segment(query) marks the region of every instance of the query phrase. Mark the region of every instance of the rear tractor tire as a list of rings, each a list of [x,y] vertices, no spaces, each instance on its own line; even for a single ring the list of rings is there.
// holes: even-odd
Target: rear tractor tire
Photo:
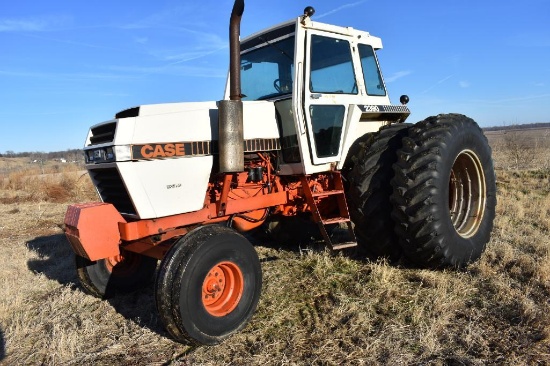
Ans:
[[[394,208],[392,214],[405,258],[422,267],[462,267],[478,259],[484,251],[492,230],[496,203],[496,186],[491,151],[486,138],[476,122],[465,116],[457,114],[444,114],[428,118],[409,129],[408,136],[403,139],[403,146],[398,152],[398,161],[394,166],[395,175],[392,182],[394,192],[391,198]]]
[[[128,292],[136,290],[144,286],[152,280],[157,266],[157,259],[145,256],[135,253],[122,250],[120,255],[95,261],[91,261],[86,258],[77,255],[75,258],[77,274],[81,284],[85,291],[99,298],[109,298],[117,292]]]
[[[245,237],[229,228],[217,225],[208,225],[199,227],[188,233],[174,244],[162,260],[155,283],[155,299],[160,318],[169,334],[176,340],[183,343],[199,345],[216,345],[245,326],[254,313],[260,297],[262,282],[262,273],[258,256],[254,248]]]
[[[355,231],[358,242],[359,251],[363,254],[372,257],[385,257],[393,261],[398,260],[401,255],[401,249],[398,243],[391,217],[392,207],[390,201],[392,190],[390,182],[394,174],[392,166],[397,160],[396,152],[401,146],[402,137],[406,135],[410,124],[394,124],[381,128],[377,133],[367,134],[353,156],[353,166],[347,176],[348,183],[347,192],[347,197],[351,218],[355,226]]]

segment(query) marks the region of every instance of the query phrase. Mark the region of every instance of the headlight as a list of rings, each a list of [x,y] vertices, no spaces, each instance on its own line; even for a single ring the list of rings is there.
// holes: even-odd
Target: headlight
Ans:
[[[107,162],[114,161],[115,159],[115,155],[112,147],[108,147],[104,148],[99,148],[91,150],[87,150],[86,155],[86,163],[94,163]]]
[[[115,156],[112,147],[109,147],[105,149],[105,159],[108,160],[114,160]]]
[[[93,149],[87,150],[85,152],[86,163],[102,163],[118,161],[126,161],[131,160],[131,156],[130,145],[123,145],[119,146],[112,146]]]
[[[86,153],[86,163],[93,162],[94,158],[94,151],[92,150],[88,150]]]
[[[131,160],[131,149],[130,145],[121,145],[119,146],[114,146],[114,153],[118,160],[119,161],[127,161]]]

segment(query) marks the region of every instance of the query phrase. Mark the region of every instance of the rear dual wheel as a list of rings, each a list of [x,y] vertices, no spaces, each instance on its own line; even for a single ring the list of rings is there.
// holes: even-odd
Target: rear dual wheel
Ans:
[[[480,258],[491,235],[496,203],[496,182],[491,155],[491,151],[486,138],[477,124],[470,118],[457,114],[445,114],[429,118],[413,126],[409,131],[397,153],[397,162],[394,166],[393,191],[391,198],[393,206],[392,216],[396,225],[396,231],[406,258],[420,266],[431,267],[444,267],[448,266],[461,267]]]
[[[397,160],[397,151],[401,146],[402,139],[407,133],[410,124],[394,124],[380,128],[378,132],[365,135],[353,152],[352,168],[348,170],[346,177],[348,182],[347,197],[351,218],[355,225],[355,231],[360,251],[364,254],[371,257],[385,257],[391,260],[396,260],[400,258],[402,252],[394,231],[394,226],[391,216],[392,207],[390,201],[392,190],[390,182],[394,174],[392,167]]]
[[[262,275],[259,259],[255,250],[248,240],[233,230],[219,225],[210,225],[197,228],[187,234],[174,244],[162,260],[156,280],[155,289],[156,304],[162,322],[171,336],[179,342],[212,345],[219,343],[245,326],[255,311],[261,293]]]
[[[353,152],[352,160],[344,171],[348,182],[347,193],[350,214],[354,223],[359,246],[366,255],[381,256],[396,260],[402,256],[410,262],[422,267],[464,266],[480,257],[490,237],[496,207],[496,185],[490,147],[479,126],[470,118],[457,114],[444,114],[429,118],[414,125],[396,124],[384,127],[379,132],[366,135]]]

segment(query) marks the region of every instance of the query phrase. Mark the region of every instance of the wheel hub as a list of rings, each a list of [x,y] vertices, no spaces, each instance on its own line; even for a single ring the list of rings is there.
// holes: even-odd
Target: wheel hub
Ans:
[[[212,315],[218,317],[225,316],[236,308],[241,298],[244,287],[243,275],[240,269],[235,263],[229,262],[221,262],[210,269],[205,278],[202,287],[202,302],[207,312]]]
[[[114,267],[119,263],[121,263],[124,259],[124,257],[120,254],[115,256],[109,257],[105,259],[106,263],[107,266],[112,269]]]
[[[449,183],[449,207],[451,220],[455,229],[459,235],[465,238],[471,237],[477,233],[483,217],[487,198],[486,192],[485,177],[483,172],[482,165],[476,154],[470,150],[463,150],[457,157],[452,168]]]
[[[135,255],[134,253],[121,250],[120,254],[103,259],[106,270],[112,274],[116,270],[117,276],[133,276],[135,272],[139,267],[142,259],[139,255]]]

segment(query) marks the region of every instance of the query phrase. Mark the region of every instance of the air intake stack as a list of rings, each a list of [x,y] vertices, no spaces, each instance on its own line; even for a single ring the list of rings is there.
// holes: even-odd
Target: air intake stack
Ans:
[[[219,169],[221,173],[239,172],[244,171],[244,145],[243,122],[243,109],[241,89],[240,58],[240,26],[242,15],[244,11],[244,0],[235,0],[231,15],[229,31],[230,67],[230,100],[222,100],[218,102],[219,115],[218,119],[219,139]]]

